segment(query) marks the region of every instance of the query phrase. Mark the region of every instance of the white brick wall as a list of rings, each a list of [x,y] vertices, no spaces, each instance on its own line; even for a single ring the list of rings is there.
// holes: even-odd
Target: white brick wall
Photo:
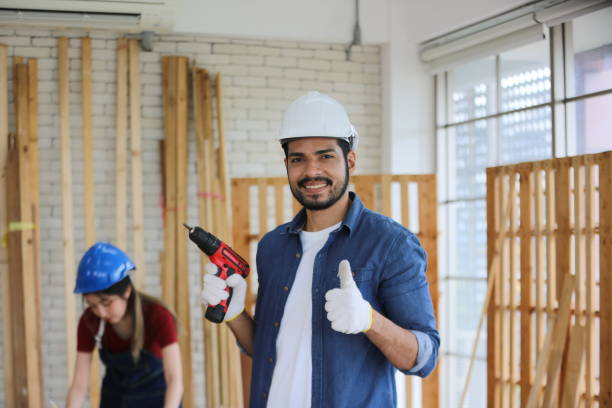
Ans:
[[[274,139],[282,112],[290,101],[310,90],[319,90],[330,94],[345,105],[361,137],[358,155],[358,173],[380,172],[381,94],[380,48],[375,46],[353,47],[351,62],[344,61],[344,45],[336,44],[217,38],[202,36],[165,35],[156,38],[153,52],[141,52],[144,196],[146,267],[145,290],[159,296],[159,256],[163,243],[162,219],[159,204],[161,189],[159,142],[163,137],[161,55],[184,55],[213,74],[223,74],[225,126],[230,177],[284,176],[281,148]],[[63,264],[59,151],[59,130],[57,80],[57,36],[69,36],[71,121],[74,217],[77,263],[84,250],[82,156],[80,74],[80,37],[88,35],[92,38],[94,157],[97,240],[114,240],[114,214],[115,50],[117,34],[111,32],[55,31],[4,27],[0,32],[0,43],[9,45],[9,55],[39,58],[39,139],[41,214],[42,306],[45,398],[62,406],[67,391],[63,310]],[[201,324],[195,291],[192,295],[192,337],[194,341],[194,389],[198,406],[204,406]],[[195,175],[193,130],[191,130],[189,196],[195,198]],[[190,278],[195,287],[198,281],[198,251],[190,246]],[[4,405],[4,371],[0,362],[0,407]],[[196,202],[191,199],[188,222],[197,223]],[[0,355],[4,354],[0,335]],[[10,83],[11,101],[13,87]]]

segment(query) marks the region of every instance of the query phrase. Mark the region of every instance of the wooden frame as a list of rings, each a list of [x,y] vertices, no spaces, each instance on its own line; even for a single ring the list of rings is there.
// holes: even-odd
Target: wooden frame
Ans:
[[[418,213],[418,230],[411,228],[416,233],[428,255],[427,275],[435,311],[438,317],[438,290],[437,251],[437,216],[436,181],[435,175],[357,175],[351,177],[351,182],[366,207],[391,217],[392,203],[399,202],[400,213],[397,217],[405,227],[412,227],[410,215]],[[271,229],[270,220],[276,225],[289,221],[291,215],[287,212],[285,197],[289,195],[287,177],[274,177],[272,178],[237,178],[232,180],[233,237],[235,250],[253,265],[252,250],[263,234]],[[439,365],[423,383],[423,407],[439,407],[439,402]],[[259,222],[256,230],[251,220],[250,210],[257,209]],[[250,291],[247,300],[247,310],[253,311],[255,294]],[[248,391],[250,386],[250,372],[243,373],[244,389]],[[291,207],[294,214],[300,209],[299,203],[291,198]],[[417,189],[417,199],[410,200],[411,184]],[[257,203],[251,203],[251,189],[257,189]],[[399,197],[393,197],[394,185],[399,184]],[[407,390],[411,390],[412,378],[406,377]],[[411,406],[411,398],[407,396],[407,407]],[[416,207],[410,203],[417,203]],[[252,281],[249,287],[253,287]],[[271,195],[269,189],[273,190]]]
[[[569,397],[590,405],[609,406],[612,402],[612,353],[609,347],[612,341],[612,277],[612,152],[487,168],[488,243],[489,263],[494,255],[494,245],[500,234],[502,222],[507,224],[509,231],[502,238],[505,250],[500,252],[500,263],[488,271],[499,275],[488,311],[488,406],[557,406]],[[509,221],[500,216],[506,200],[519,211],[511,210]],[[575,291],[568,296],[564,287],[568,276],[575,280]],[[581,332],[577,326],[584,326],[584,341]],[[584,353],[580,353],[580,344],[584,344]]]

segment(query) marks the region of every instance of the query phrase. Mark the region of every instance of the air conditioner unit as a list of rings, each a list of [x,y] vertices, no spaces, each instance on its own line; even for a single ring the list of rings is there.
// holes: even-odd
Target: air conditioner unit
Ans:
[[[174,10],[175,0],[2,0],[0,4],[0,25],[18,25],[41,26],[61,28],[105,29],[126,32],[138,32],[145,31],[166,32],[171,31],[174,25]]]

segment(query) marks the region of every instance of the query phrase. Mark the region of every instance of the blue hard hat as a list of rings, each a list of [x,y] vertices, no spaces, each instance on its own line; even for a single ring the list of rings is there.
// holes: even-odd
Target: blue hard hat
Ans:
[[[98,242],[86,251],[81,260],[78,267],[76,283],[73,293],[89,293],[104,290],[108,288],[122,280],[127,276],[129,271],[136,268],[134,264],[124,252],[108,242]]]

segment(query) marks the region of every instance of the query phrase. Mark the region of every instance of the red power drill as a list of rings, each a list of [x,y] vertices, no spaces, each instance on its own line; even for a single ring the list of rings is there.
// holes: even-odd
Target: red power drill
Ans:
[[[218,267],[218,271],[215,275],[224,280],[236,272],[246,280],[250,270],[248,263],[226,244],[210,233],[197,226],[193,227],[183,224],[189,231],[189,238],[193,242],[209,257],[210,261]],[[232,297],[233,288],[225,287],[229,294],[228,298],[222,301],[217,305],[209,305],[204,316],[213,323],[219,323],[223,321]]]

